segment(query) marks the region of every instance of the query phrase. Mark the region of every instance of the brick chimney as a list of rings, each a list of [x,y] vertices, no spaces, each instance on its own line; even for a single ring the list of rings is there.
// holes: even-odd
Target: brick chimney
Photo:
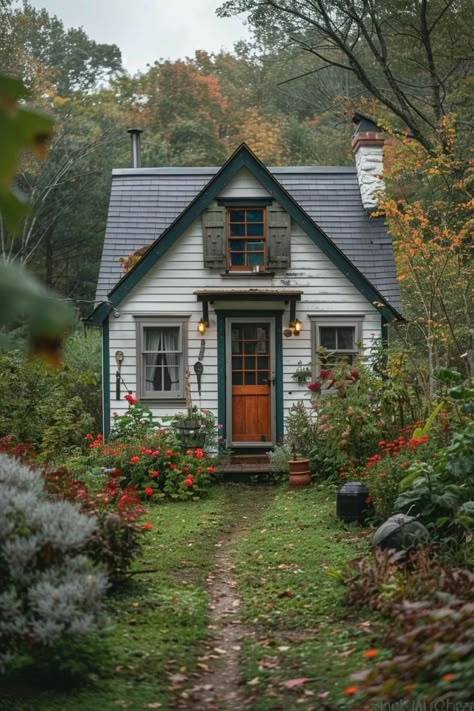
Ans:
[[[356,125],[352,138],[352,148],[354,154],[361,197],[364,208],[369,211],[376,209],[378,205],[375,194],[384,188],[383,171],[383,159],[384,133],[370,118],[356,112],[351,121]]]

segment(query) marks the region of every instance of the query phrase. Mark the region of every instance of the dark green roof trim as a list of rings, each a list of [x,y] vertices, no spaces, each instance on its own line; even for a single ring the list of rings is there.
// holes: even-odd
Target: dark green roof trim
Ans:
[[[103,396],[102,408],[103,430],[103,434],[106,440],[110,433],[110,356],[109,333],[109,319],[105,318],[102,327],[102,378],[103,386],[102,390]]]
[[[232,180],[240,169],[246,168],[290,215],[301,228],[345,276],[349,279],[371,304],[375,306],[387,321],[403,320],[401,315],[384,298],[380,293],[352,263],[326,234],[322,231],[245,144],[242,144],[189,205],[150,247],[139,262],[123,277],[109,294],[109,301],[99,305],[89,318],[92,323],[101,323],[120,303],[183,233],[201,214]]]

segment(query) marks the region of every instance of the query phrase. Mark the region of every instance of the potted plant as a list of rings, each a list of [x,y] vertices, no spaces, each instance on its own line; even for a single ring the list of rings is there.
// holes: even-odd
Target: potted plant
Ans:
[[[311,476],[309,468],[309,458],[298,456],[294,443],[291,448],[292,450],[292,459],[290,459],[288,463],[289,467],[289,485],[291,489],[310,487],[311,481]]]

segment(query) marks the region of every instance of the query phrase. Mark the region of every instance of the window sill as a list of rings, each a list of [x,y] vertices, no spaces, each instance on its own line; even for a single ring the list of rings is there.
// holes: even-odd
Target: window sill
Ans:
[[[170,398],[154,396],[142,396],[138,397],[139,401],[147,405],[173,405],[182,406],[186,404],[185,398]]]
[[[238,277],[236,278],[261,277],[274,277],[275,272],[271,271],[242,271],[237,271],[229,270],[220,274],[220,276],[229,278]]]

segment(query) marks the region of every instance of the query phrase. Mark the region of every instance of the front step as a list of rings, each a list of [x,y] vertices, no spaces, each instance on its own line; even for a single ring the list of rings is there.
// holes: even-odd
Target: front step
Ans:
[[[252,476],[257,476],[260,478],[266,478],[271,474],[272,470],[268,457],[263,454],[245,454],[240,455],[232,455],[222,460],[217,467],[217,471],[225,481],[246,481]]]

